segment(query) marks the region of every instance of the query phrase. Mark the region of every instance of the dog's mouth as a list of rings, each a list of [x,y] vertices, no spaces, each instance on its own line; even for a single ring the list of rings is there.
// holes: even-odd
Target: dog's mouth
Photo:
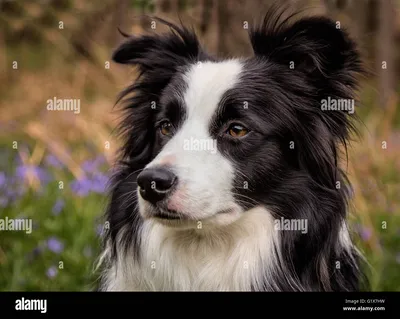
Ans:
[[[183,216],[178,213],[174,211],[169,210],[161,209],[158,208],[153,214],[153,217],[156,218],[166,220],[181,220],[185,219]]]
[[[161,207],[154,207],[153,214],[152,212],[152,217],[155,218],[162,220],[175,221],[191,221],[195,220],[191,218],[190,217],[183,213]],[[218,211],[214,216],[228,214],[233,212],[233,208],[229,208]]]
[[[185,230],[185,229],[208,230],[212,230],[216,227],[229,225],[239,219],[243,212],[239,207],[231,206],[219,210],[215,213],[204,216],[195,213],[191,214],[187,212],[178,211],[167,209],[163,203],[158,203],[158,205],[147,205],[147,208],[142,214],[145,219],[150,219],[165,226]]]

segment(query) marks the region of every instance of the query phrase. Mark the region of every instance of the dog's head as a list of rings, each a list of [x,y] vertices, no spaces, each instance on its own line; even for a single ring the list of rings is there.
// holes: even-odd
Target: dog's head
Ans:
[[[194,32],[182,26],[173,25],[163,20],[155,19],[159,23],[166,23],[172,30],[167,34],[155,34],[130,37],[114,51],[113,59],[116,63],[133,65],[138,68],[139,80],[123,91],[121,96],[126,102],[126,115],[121,125],[125,138],[122,156],[127,165],[125,192],[133,192],[137,182],[137,192],[139,211],[143,218],[153,218],[167,225],[196,227],[199,221],[212,224],[230,224],[252,207],[262,205],[279,208],[288,198],[283,195],[279,197],[280,189],[300,188],[311,182],[327,189],[337,189],[338,174],[337,165],[338,143],[345,143],[352,128],[350,120],[357,74],[361,70],[359,58],[353,42],[334,22],[322,17],[303,18],[292,23],[287,20],[281,21],[275,11],[266,16],[264,22],[250,30],[249,37],[255,55],[249,58],[221,59],[209,56],[201,46]]]

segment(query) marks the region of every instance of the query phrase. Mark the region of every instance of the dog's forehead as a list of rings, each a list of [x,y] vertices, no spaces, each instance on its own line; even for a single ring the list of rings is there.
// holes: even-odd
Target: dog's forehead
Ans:
[[[185,84],[185,88],[182,96],[187,112],[188,117],[200,117],[206,121],[210,120],[216,111],[221,100],[225,92],[235,87],[239,83],[243,67],[242,62],[236,58],[219,62],[199,62],[190,66],[184,74],[183,77]]]

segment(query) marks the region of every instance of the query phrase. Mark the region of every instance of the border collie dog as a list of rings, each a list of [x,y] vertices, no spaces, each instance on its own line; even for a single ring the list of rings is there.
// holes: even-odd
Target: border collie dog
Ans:
[[[109,225],[100,258],[101,272],[99,291],[360,291],[365,278],[361,265],[362,257],[352,242],[346,221],[351,188],[344,172],[339,166],[341,149],[345,151],[352,133],[356,133],[350,110],[322,107],[323,101],[353,100],[358,86],[357,77],[363,73],[362,62],[354,42],[332,21],[324,17],[282,18],[282,11],[274,9],[268,12],[260,24],[250,28],[249,36],[254,55],[244,58],[219,58],[207,53],[202,47],[193,29],[155,18],[156,23],[166,24],[171,31],[133,36],[123,35],[127,38],[113,53],[113,62],[137,67],[139,79],[122,91],[117,103],[124,102],[123,117],[119,129],[123,142],[116,170],[110,182],[112,186],[106,216]]]

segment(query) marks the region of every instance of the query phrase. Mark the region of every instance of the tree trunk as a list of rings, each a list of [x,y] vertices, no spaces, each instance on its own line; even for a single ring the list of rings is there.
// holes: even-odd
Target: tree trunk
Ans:
[[[230,12],[230,1],[217,1],[217,12],[218,34],[218,43],[217,52],[219,56],[223,57],[227,57],[229,54],[229,50],[227,41],[229,40],[228,34],[229,30],[230,18],[231,13]]]
[[[394,59],[394,25],[395,20],[394,15],[395,9],[393,0],[386,0],[384,1],[379,1],[379,25],[377,41],[377,67],[379,78],[379,89],[380,97],[379,102],[381,107],[387,107],[390,100],[393,96],[395,92],[395,81],[394,74],[395,70]]]
[[[111,47],[113,47],[124,39],[118,30],[119,29],[125,32],[130,33],[126,30],[127,24],[127,14],[129,7],[129,0],[118,0],[115,4],[114,10],[112,14],[112,21],[110,29],[110,33],[108,43]]]

